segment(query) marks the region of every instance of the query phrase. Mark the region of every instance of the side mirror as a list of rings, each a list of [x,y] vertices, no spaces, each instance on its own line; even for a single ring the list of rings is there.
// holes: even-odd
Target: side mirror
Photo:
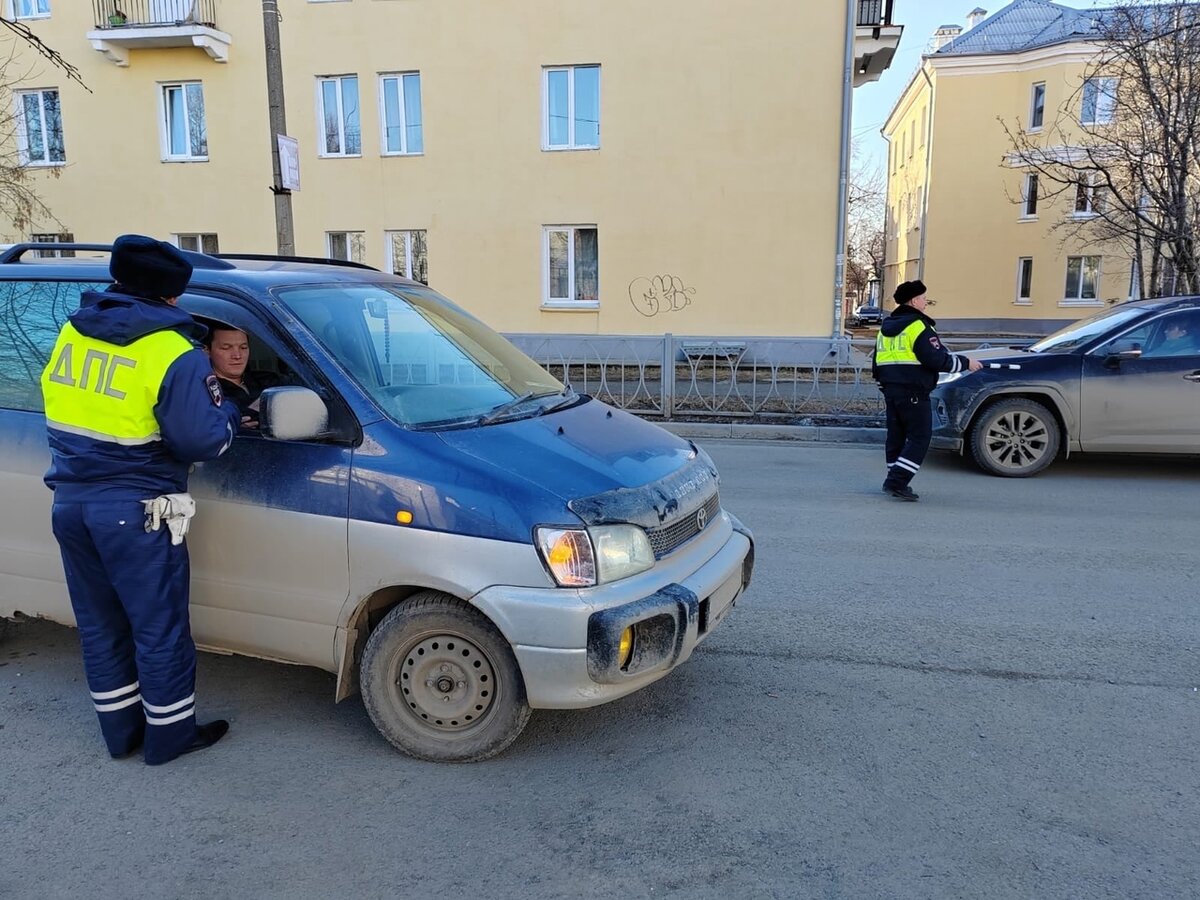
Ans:
[[[1121,361],[1135,360],[1141,358],[1143,350],[1139,347],[1116,350],[1115,348],[1105,356],[1105,365],[1111,368],[1115,368],[1119,367]]]
[[[283,441],[300,441],[319,439],[327,434],[329,417],[328,410],[323,400],[313,391],[305,387],[285,386],[265,389],[260,396],[259,432],[265,439]]]

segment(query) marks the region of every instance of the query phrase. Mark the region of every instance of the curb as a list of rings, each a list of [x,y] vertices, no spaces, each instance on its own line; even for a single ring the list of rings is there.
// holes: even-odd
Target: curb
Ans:
[[[885,443],[886,429],[880,428],[833,426],[800,426],[724,423],[658,422],[661,426],[681,437],[696,438],[775,440],[832,443],[863,444],[881,444]]]

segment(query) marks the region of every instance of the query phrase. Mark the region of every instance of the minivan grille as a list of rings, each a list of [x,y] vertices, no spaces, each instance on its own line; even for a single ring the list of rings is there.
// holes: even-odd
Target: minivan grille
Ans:
[[[715,520],[720,511],[719,493],[714,492],[702,507],[689,513],[666,526],[646,530],[656,559],[663,558],[694,537]],[[705,512],[703,517],[698,515],[701,509]],[[703,527],[700,523],[703,518]]]

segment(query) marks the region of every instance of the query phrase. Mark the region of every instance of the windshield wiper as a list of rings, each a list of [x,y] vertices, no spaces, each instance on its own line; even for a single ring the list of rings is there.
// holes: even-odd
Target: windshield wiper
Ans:
[[[493,408],[488,412],[478,417],[476,421],[480,426],[490,424],[509,414],[521,405],[539,396],[547,396],[535,394],[532,390],[522,394]]]
[[[559,399],[552,403],[542,408],[539,414],[546,414],[571,405],[577,402],[580,395],[572,388],[568,385],[557,395]]]

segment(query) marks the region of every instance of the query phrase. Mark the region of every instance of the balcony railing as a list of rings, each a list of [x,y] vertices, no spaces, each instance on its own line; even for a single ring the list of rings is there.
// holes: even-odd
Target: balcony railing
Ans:
[[[97,29],[112,29],[132,27],[184,26],[189,25],[216,28],[215,0],[93,0],[93,10]]]
[[[860,27],[890,27],[893,23],[893,0],[859,0],[856,25]]]

